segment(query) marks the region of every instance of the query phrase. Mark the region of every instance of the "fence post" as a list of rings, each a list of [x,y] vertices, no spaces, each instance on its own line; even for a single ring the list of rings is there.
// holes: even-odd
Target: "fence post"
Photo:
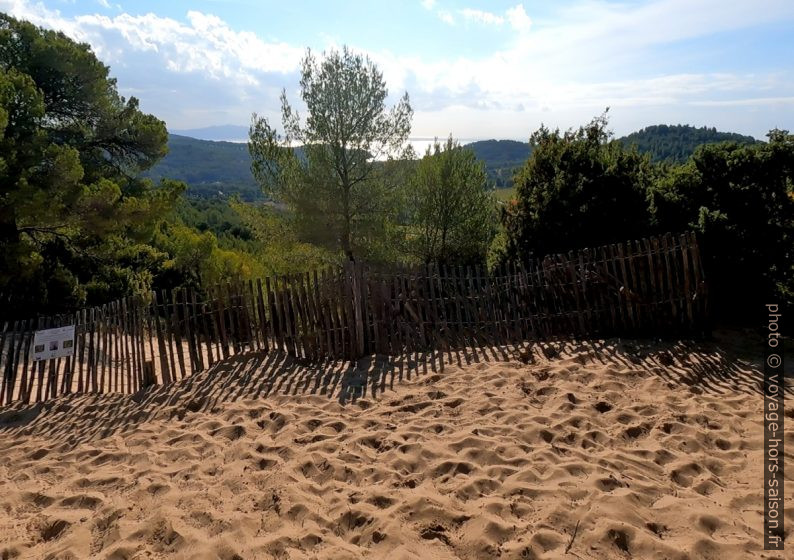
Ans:
[[[364,305],[361,288],[363,283],[363,277],[364,273],[362,264],[348,262],[346,265],[351,281],[351,286],[355,332],[355,338],[351,335],[351,346],[354,340],[356,347],[356,351],[352,353],[352,358],[359,358],[365,355],[365,344],[363,318],[363,313]]]

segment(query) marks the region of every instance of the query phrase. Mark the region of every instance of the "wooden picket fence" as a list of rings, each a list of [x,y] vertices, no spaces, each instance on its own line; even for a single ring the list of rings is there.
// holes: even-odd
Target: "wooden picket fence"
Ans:
[[[66,315],[5,323],[0,334],[0,403],[40,401],[71,393],[136,392],[147,386],[183,379],[235,354],[278,350],[307,361],[354,359],[371,353],[400,354],[574,336],[698,333],[705,331],[708,314],[706,286],[697,242],[693,234],[669,235],[555,255],[523,265],[512,265],[490,272],[480,267],[429,267],[387,271],[353,265],[298,275],[219,285],[200,294],[188,288],[150,294],[146,297],[130,297]],[[72,324],[77,327],[74,356],[34,362],[30,356],[34,331]]]

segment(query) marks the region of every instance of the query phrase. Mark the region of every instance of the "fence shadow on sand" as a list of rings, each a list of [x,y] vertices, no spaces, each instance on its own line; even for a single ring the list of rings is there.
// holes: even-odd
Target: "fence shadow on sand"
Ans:
[[[217,364],[209,370],[165,386],[153,386],[131,395],[73,394],[42,403],[26,405],[18,403],[0,411],[0,435],[37,436],[65,449],[132,430],[151,420],[181,421],[192,413],[216,411],[226,403],[242,400],[257,400],[275,396],[302,396],[315,395],[337,400],[342,406],[356,404],[358,399],[377,398],[400,383],[420,377],[430,384],[437,381],[449,367],[487,362],[504,363],[510,360],[524,362],[527,368],[541,367],[561,360],[582,365],[595,364],[659,377],[674,389],[684,387],[695,393],[761,395],[763,376],[762,366],[750,349],[736,351],[735,344],[725,340],[710,342],[608,339],[585,341],[567,340],[528,344],[521,347],[482,347],[398,356],[371,355],[355,362],[341,361],[312,364],[283,353],[254,353],[237,356]],[[794,394],[790,384],[785,391],[790,396]],[[15,437],[16,442],[24,441],[25,437]]]
[[[330,361],[318,364],[299,359],[282,352],[252,353],[235,356],[216,364],[209,370],[167,385],[152,386],[131,395],[117,394],[74,394],[35,404],[15,403],[0,410],[0,434],[13,432],[20,436],[33,435],[49,440],[53,445],[64,444],[71,446],[135,429],[138,425],[154,420],[181,420],[190,413],[212,411],[226,403],[241,400],[256,400],[275,395],[318,395],[337,400],[343,406],[365,396],[376,398],[399,382],[410,380],[418,375],[432,375],[444,371],[444,364],[438,353],[418,353],[400,356],[373,355],[354,361]],[[460,364],[508,360],[510,355],[505,347],[450,352],[451,360]]]

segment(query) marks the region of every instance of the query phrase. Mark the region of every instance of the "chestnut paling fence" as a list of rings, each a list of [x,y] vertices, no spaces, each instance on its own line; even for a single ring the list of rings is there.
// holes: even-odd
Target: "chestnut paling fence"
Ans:
[[[241,353],[281,351],[309,362],[338,359],[355,359],[371,353],[398,354],[487,345],[498,345],[567,336],[579,337],[704,332],[707,327],[707,292],[698,244],[693,233],[661,236],[549,256],[542,259],[489,272],[479,267],[431,266],[406,270],[377,270],[356,264],[304,274],[220,285],[200,293],[189,289],[153,292],[144,297],[130,297],[67,315],[8,322],[0,330],[0,403],[42,401],[69,393],[135,392],[153,384],[166,384],[206,369],[217,362]],[[36,330],[75,324],[74,355],[45,361],[33,361],[31,345]]]

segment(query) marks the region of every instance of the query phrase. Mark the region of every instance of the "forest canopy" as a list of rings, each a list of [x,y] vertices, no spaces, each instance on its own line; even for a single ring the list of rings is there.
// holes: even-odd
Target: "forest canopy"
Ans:
[[[654,161],[665,161],[675,163],[683,163],[694,154],[696,149],[701,145],[725,142],[731,142],[742,145],[755,144],[759,141],[752,137],[735,133],[718,131],[713,127],[703,127],[699,128],[688,125],[652,125],[619,139],[627,147],[636,146],[638,151],[649,154]]]
[[[65,311],[88,302],[100,302],[143,289],[151,284],[153,271],[162,255],[149,243],[156,223],[168,213],[184,188],[181,184],[166,180],[158,185],[138,177],[166,153],[167,130],[163,122],[138,110],[138,99],[121,97],[107,67],[99,61],[87,45],[76,43],[61,33],[39,28],[0,13],[0,179],[4,188],[0,194],[0,288],[6,313],[42,311]]]

